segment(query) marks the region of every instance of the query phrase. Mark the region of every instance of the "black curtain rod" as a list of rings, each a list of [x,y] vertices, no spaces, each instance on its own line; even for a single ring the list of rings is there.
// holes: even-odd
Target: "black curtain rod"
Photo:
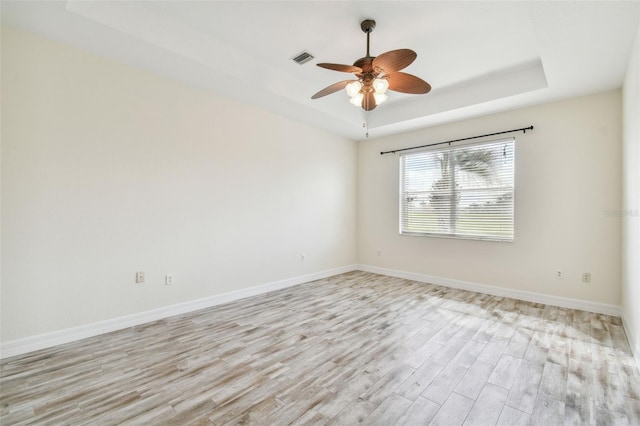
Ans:
[[[504,131],[493,133],[476,136],[469,137],[447,141],[418,146],[387,151],[380,152],[381,155],[398,152],[416,149],[445,144],[450,144],[456,142],[491,136],[521,131],[525,134],[527,130],[533,130],[533,126],[528,127],[522,128]]]

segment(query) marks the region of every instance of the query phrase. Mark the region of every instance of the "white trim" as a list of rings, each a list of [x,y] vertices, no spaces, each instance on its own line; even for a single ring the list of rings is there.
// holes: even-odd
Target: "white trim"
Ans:
[[[6,358],[115,331],[177,315],[183,314],[253,296],[344,273],[358,270],[454,288],[562,307],[622,317],[624,327],[637,362],[640,368],[640,342],[631,332],[619,306],[511,289],[452,279],[365,265],[348,265],[346,266],[282,280],[194,300],[108,320],[0,343],[0,359]]]
[[[23,354],[34,351],[87,338],[165,318],[198,310],[269,292],[336,275],[357,270],[357,265],[345,266],[273,282],[194,300],[112,319],[66,329],[0,343],[0,359]]]
[[[389,269],[366,265],[358,265],[358,269],[364,271],[438,285],[498,296],[511,298],[561,307],[581,310],[615,316],[621,316],[621,307],[619,306],[588,301],[561,297],[532,292],[493,286],[471,282],[421,274]]]
[[[637,365],[640,370],[640,342],[637,335],[636,336],[635,331],[626,318],[624,309],[621,316],[624,330],[629,344]]]

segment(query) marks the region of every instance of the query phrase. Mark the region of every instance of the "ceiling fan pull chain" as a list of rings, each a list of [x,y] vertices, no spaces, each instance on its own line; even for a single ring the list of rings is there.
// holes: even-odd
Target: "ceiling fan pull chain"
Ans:
[[[369,136],[368,127],[367,112],[366,110],[362,110],[364,111],[364,120],[362,124],[362,125],[365,130],[365,135],[367,139]]]

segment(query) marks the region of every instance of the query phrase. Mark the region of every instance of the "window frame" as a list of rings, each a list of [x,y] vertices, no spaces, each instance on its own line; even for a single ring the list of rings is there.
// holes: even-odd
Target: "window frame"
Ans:
[[[501,242],[515,242],[515,219],[516,171],[516,138],[514,137],[497,139],[480,141],[470,143],[450,145],[445,147],[436,147],[417,150],[405,153],[399,156],[399,226],[399,235],[404,236],[425,237],[455,239]],[[512,145],[511,174],[511,184],[510,189],[511,201],[510,206],[511,234],[506,236],[501,236],[497,234],[489,235],[466,235],[457,233],[408,231],[404,230],[406,222],[404,209],[406,205],[405,201],[406,195],[409,191],[405,190],[406,185],[404,159],[409,156],[429,153],[454,152],[466,148],[476,148],[486,145],[499,144],[502,143],[508,143]],[[483,190],[494,190],[500,187],[488,186]],[[454,213],[453,207],[448,211],[452,217]],[[455,186],[451,193],[455,194]],[[430,190],[425,190],[422,192],[427,192]],[[459,191],[462,194],[464,190]]]

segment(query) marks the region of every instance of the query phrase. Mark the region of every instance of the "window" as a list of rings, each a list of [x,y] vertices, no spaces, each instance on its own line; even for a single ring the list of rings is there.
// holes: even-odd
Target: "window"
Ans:
[[[400,234],[419,235],[505,241],[513,241],[514,229],[514,138],[509,139],[443,148],[405,154],[400,156]]]

